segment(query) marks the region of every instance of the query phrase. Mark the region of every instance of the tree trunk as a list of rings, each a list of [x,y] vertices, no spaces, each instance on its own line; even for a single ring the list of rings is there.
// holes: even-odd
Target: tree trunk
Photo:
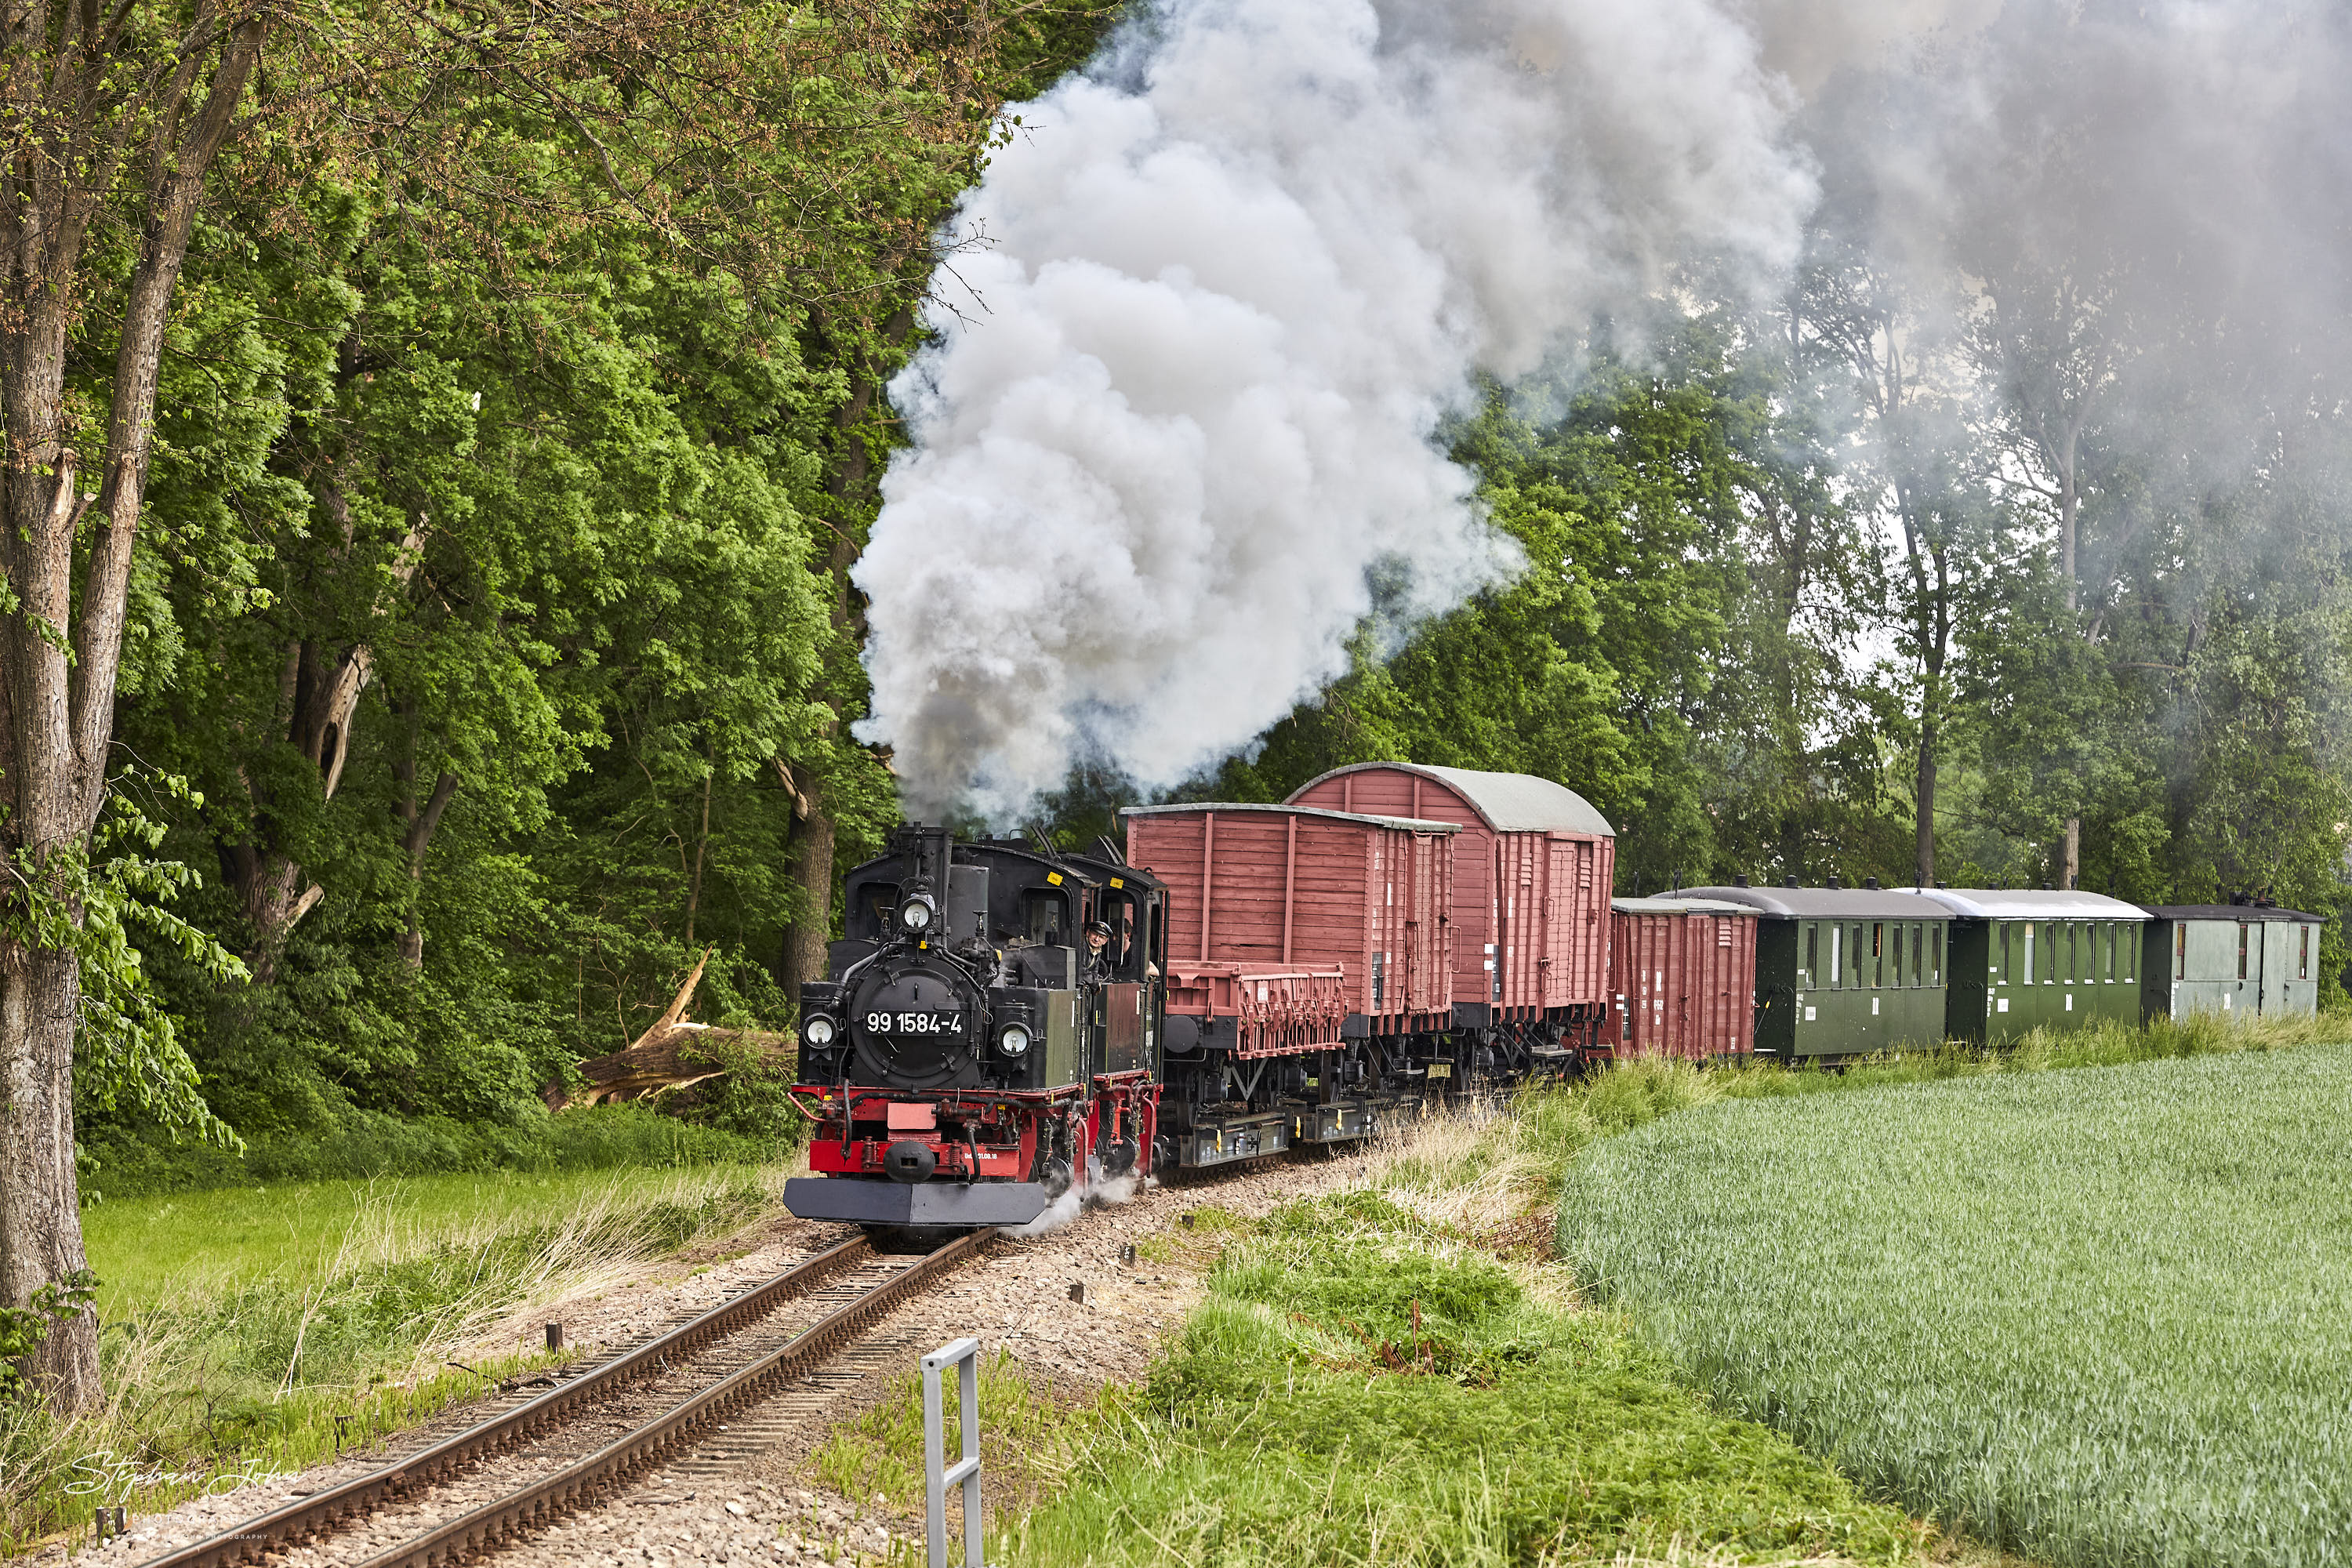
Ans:
[[[1937,771],[1938,725],[1934,714],[1923,714],[1916,765],[1916,886],[1924,889],[1935,887],[1935,851],[1934,814]]]
[[[2063,845],[2063,879],[2061,887],[2072,890],[2077,886],[2080,871],[2081,826],[2080,817],[2070,817],[2066,823]]]
[[[79,1221],[70,1071],[79,998],[79,963],[74,952],[35,949],[0,936],[0,1298],[21,1307],[43,1287],[88,1268]],[[47,1405],[60,1412],[78,1412],[93,1404],[100,1392],[97,1320],[87,1311],[52,1326],[45,1339],[17,1364]]]
[[[830,817],[814,806],[799,835],[793,864],[793,877],[803,897],[806,918],[794,923],[787,932],[783,963],[785,990],[797,1002],[800,986],[826,977],[833,896],[835,828]]]
[[[458,787],[458,776],[446,771],[437,776],[431,796],[420,805],[415,794],[417,773],[412,749],[394,768],[400,787],[394,805],[395,816],[404,824],[402,848],[406,858],[410,883],[405,929],[398,942],[400,956],[412,975],[421,973],[423,935],[416,904],[425,856],[441,819]]]

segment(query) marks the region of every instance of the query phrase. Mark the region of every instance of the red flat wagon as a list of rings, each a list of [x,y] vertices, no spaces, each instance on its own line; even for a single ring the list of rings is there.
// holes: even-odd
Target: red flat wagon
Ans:
[[[1621,1055],[1703,1059],[1752,1056],[1758,910],[1721,900],[1677,898],[1618,899],[1612,902],[1611,984],[1617,1027],[1603,1031],[1603,1044]]]
[[[1369,763],[1328,772],[1295,791],[1288,804],[1346,812],[1376,812],[1458,824],[1452,910],[1457,1025],[1466,1029],[1514,1025],[1505,1034],[1540,1046],[1591,1044],[1608,1007],[1609,905],[1614,858],[1614,829],[1586,800],[1560,784],[1533,776],[1392,763]]]

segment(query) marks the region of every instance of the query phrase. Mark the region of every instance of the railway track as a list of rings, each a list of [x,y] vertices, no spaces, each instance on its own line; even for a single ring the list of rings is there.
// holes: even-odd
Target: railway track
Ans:
[[[546,1460],[533,1478],[468,1506],[456,1503],[453,1517],[368,1554],[337,1554],[365,1568],[436,1568],[464,1560],[580,1508],[597,1506],[636,1474],[679,1457],[729,1426],[728,1417],[803,1383],[875,1322],[930,1283],[982,1252],[992,1232],[961,1238],[910,1262],[881,1257],[862,1237],[840,1243],[667,1333],[594,1364],[559,1386],[402,1458],[147,1562],[143,1568],[226,1568],[309,1542],[323,1542],[385,1510],[412,1509],[493,1458],[523,1454],[599,1416],[624,1428],[620,1436],[577,1455]],[[787,1321],[765,1321],[795,1301],[805,1305]],[[697,1385],[682,1394],[663,1385],[680,1377]]]

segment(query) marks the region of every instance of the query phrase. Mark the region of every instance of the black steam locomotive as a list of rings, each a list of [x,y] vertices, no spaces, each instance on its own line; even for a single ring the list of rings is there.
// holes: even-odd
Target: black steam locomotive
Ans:
[[[803,987],[798,1103],[816,1124],[808,1175],[787,1183],[786,1204],[795,1215],[887,1229],[1025,1225],[1098,1181],[1140,1178],[1171,1156],[1158,1131],[1163,1002],[1157,947],[1164,942],[1166,889],[1151,877],[1121,864],[1112,845],[1092,858],[1012,841],[956,842],[940,827],[903,827],[886,854],[847,876],[845,936],[831,945],[827,979]]]

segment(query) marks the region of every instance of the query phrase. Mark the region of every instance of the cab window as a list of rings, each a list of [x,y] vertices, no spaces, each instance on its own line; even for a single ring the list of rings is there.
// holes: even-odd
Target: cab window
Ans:
[[[1058,889],[1040,889],[1025,891],[1021,898],[1022,924],[1019,936],[1031,943],[1047,946],[1074,946],[1067,896]]]
[[[874,941],[887,940],[892,932],[894,913],[901,891],[897,884],[867,883],[861,888],[858,905],[850,922],[852,935]]]

